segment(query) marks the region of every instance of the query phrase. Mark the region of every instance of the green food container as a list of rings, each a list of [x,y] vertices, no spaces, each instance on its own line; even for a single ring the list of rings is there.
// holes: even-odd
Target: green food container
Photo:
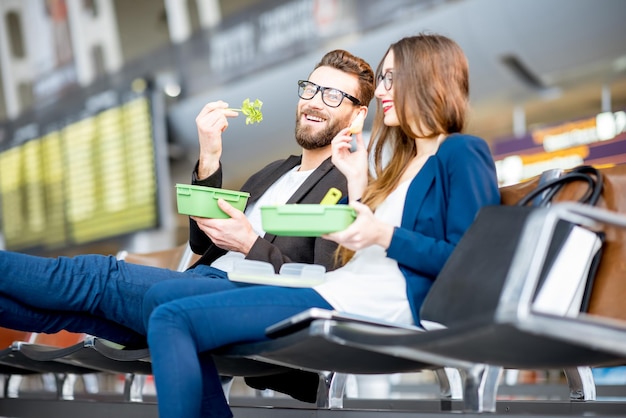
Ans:
[[[217,204],[217,200],[221,198],[242,212],[245,208],[250,193],[195,185],[176,184],[177,207],[180,214],[189,215],[207,218],[228,218],[229,216],[220,209]]]
[[[339,231],[348,227],[356,219],[356,213],[354,209],[347,205],[296,204],[285,204],[287,205],[267,206],[261,207],[261,215],[263,228],[266,232],[282,236],[292,236],[315,237],[324,234]]]

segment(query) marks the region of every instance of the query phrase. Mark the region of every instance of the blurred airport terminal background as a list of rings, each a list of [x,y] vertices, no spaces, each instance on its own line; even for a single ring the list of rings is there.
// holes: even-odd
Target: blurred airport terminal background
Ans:
[[[242,118],[233,120],[224,136],[224,187],[238,188],[248,176],[276,158],[300,152],[293,138],[297,98],[296,81],[305,78],[326,51],[341,47],[365,58],[375,67],[391,42],[426,30],[450,36],[464,48],[470,62],[471,118],[467,131],[487,139],[497,160],[502,185],[530,178],[549,168],[570,168],[583,163],[600,165],[626,162],[626,0],[64,0],[0,0],[0,248],[50,256],[89,253],[115,254],[120,250],[146,252],[170,248],[187,240],[188,220],[176,212],[175,183],[188,183],[197,155],[195,117],[206,102],[222,99],[234,106],[247,98],[263,100],[264,121],[247,126]],[[360,394],[387,397],[426,381],[411,374],[380,379],[361,378]],[[509,372],[509,382],[563,381],[563,373]],[[609,369],[596,377],[624,385],[623,370]]]

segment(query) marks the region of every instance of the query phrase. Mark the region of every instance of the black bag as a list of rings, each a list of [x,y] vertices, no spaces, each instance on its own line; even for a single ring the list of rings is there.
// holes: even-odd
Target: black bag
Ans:
[[[588,310],[588,314],[604,318],[609,318],[626,321],[626,262],[626,229],[619,226],[607,224],[602,224],[597,227],[606,234],[601,263],[595,276]],[[595,206],[607,210],[620,213],[626,213],[626,163],[606,164],[596,169],[601,175],[602,190],[600,198]],[[524,182],[500,188],[502,203],[508,205],[515,205],[521,198],[537,187],[540,180],[539,176]],[[552,202],[561,202],[576,201],[586,192],[587,186],[586,182],[571,182],[562,188],[553,198]],[[596,184],[600,182],[596,177]]]
[[[595,204],[602,190],[602,177],[587,165],[570,173],[541,185],[522,198],[516,206],[489,206],[481,209],[473,223],[459,242],[434,283],[420,311],[420,317],[426,328],[434,323],[449,327],[472,320],[483,319],[494,315],[507,277],[511,268],[511,263],[517,251],[532,251],[534,248],[521,248],[520,237],[529,215],[535,210],[543,210],[562,186],[568,182],[581,181],[589,188],[580,200],[585,203]],[[562,220],[558,224],[552,237],[549,250],[544,261],[532,308],[545,313],[573,316],[586,309],[593,280],[601,257],[604,235]],[[445,297],[429,297],[440,291]],[[571,262],[572,252],[576,253],[575,259],[578,263]],[[570,270],[568,278],[561,269]],[[525,206],[534,201],[535,206]],[[567,294],[567,298],[559,299]]]
[[[576,316],[578,312],[584,312],[588,310],[591,292],[601,258],[606,235],[602,232],[593,232],[572,223],[561,221],[554,234],[551,247],[546,260],[546,265],[537,288],[534,301],[534,310],[550,313],[572,316]],[[595,206],[601,196],[603,187],[603,177],[600,171],[591,166],[586,165],[576,167],[563,175],[538,186],[519,201],[517,206],[524,206],[532,202],[533,206],[543,207],[548,206],[556,195],[566,183],[581,182],[584,190],[578,202]],[[576,295],[565,295],[563,293],[571,289],[568,285],[573,280],[579,280],[583,286]],[[569,296],[573,296],[572,303],[568,309],[557,303],[560,297],[562,301]],[[547,279],[552,279],[546,284]],[[571,237],[572,241],[566,241]]]
[[[538,206],[543,207],[549,205],[554,197],[561,189],[566,184],[578,181],[586,182],[587,186],[578,202],[595,206],[600,198],[603,188],[603,177],[600,171],[592,166],[585,165],[576,167],[564,175],[540,184],[517,202],[517,206],[525,206],[532,202],[532,206]]]

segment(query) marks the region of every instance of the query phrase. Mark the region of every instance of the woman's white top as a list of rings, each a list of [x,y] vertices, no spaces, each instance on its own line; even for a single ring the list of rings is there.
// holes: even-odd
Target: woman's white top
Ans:
[[[326,273],[326,282],[313,287],[322,297],[332,305],[335,310],[382,319],[388,321],[409,324],[414,323],[407,297],[405,278],[399,268],[397,261],[386,256],[386,251],[382,246],[375,245],[357,251],[351,260],[344,266],[334,271]],[[394,226],[400,226],[407,190],[412,180],[406,180],[400,184],[382,203],[374,212],[375,218]]]

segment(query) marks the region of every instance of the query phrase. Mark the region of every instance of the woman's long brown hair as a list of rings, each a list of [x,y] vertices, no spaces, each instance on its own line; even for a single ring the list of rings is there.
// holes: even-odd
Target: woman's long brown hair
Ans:
[[[393,84],[394,104],[400,126],[390,127],[384,125],[381,102],[377,99],[377,107],[373,123],[372,135],[368,147],[368,154],[373,156],[374,174],[370,179],[361,201],[373,211],[396,188],[404,170],[409,163],[417,154],[415,138],[422,137],[430,137],[434,140],[441,134],[447,135],[463,131],[468,107],[469,91],[469,73],[467,60],[460,46],[445,36],[434,34],[421,34],[404,38],[390,46],[378,66],[376,74],[381,74],[384,59],[391,50],[394,54]],[[337,253],[337,263],[344,264],[352,257],[353,251],[340,247]],[[389,161],[385,161],[386,153],[390,153]]]

